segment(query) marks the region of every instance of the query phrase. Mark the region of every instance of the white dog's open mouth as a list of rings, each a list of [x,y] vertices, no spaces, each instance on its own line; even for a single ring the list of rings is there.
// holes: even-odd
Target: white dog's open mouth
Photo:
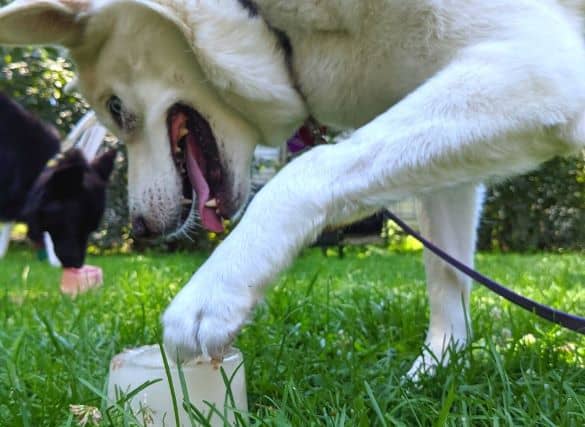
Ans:
[[[225,184],[225,174],[221,164],[218,146],[209,123],[195,110],[183,104],[174,104],[167,114],[167,124],[171,150],[177,169],[183,180],[183,191],[188,209],[184,218],[186,222],[195,215],[198,215],[201,225],[209,231],[220,232],[224,231],[223,220],[229,213],[223,208],[222,197],[226,197]]]

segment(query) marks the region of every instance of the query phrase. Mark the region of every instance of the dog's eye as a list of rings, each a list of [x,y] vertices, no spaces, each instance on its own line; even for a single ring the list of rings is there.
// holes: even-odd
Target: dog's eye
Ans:
[[[109,98],[106,103],[106,106],[112,117],[118,125],[121,125],[122,120],[121,119],[123,111],[123,106],[122,102],[120,98],[114,95]]]
[[[123,107],[122,102],[120,98],[114,95],[109,98],[106,103],[109,110],[112,115],[119,115],[123,112]]]
[[[106,102],[106,106],[112,118],[118,127],[123,130],[127,132],[131,132],[136,128],[137,122],[137,117],[132,112],[127,110],[124,105],[121,99],[117,95],[112,95]]]

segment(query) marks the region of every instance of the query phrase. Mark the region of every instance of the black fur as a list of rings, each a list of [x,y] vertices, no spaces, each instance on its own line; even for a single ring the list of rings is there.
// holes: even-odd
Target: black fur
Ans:
[[[252,1],[254,0],[238,0],[241,5],[246,9],[248,10],[250,17],[254,17],[258,15],[258,9],[257,5]]]
[[[288,36],[285,32],[281,30],[271,26],[270,27],[275,34],[284,52],[286,64],[291,74],[293,71],[293,66],[292,62],[293,56],[293,52],[292,45]]]
[[[27,222],[30,238],[36,241],[42,241],[42,233],[46,230],[51,235],[57,256],[64,267],[79,267],[83,265],[89,234],[98,227],[105,207],[105,192],[108,179],[112,171],[116,152],[111,150],[89,163],[79,150],[73,149],[65,153],[51,166],[45,166],[58,153],[60,142],[54,130],[42,122],[0,92],[0,221],[12,221]]]

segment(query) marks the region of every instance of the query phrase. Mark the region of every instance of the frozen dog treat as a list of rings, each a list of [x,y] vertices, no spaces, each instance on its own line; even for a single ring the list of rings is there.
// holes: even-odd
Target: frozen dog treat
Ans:
[[[121,392],[126,394],[148,381],[161,380],[140,391],[128,402],[135,414],[149,413],[151,426],[175,425],[170,383],[166,373],[160,347],[155,345],[127,350],[113,357],[110,364],[108,387],[108,399],[112,402],[117,401]],[[227,420],[215,415],[211,415],[210,426],[221,427],[235,424],[234,408],[243,413],[247,413],[247,403],[246,384],[242,353],[233,347],[224,356],[222,362],[201,358],[187,362],[182,365],[182,373],[189,400],[196,408],[206,415],[210,412],[209,405],[213,405],[220,414],[226,414]],[[192,425],[187,414],[181,404],[184,397],[179,368],[169,359],[169,371],[178,404],[180,426],[187,427]],[[230,380],[230,394],[222,377],[222,371]],[[233,396],[233,403],[229,397]]]
[[[73,296],[99,286],[103,283],[103,274],[101,268],[89,265],[85,265],[80,268],[64,268],[63,270],[60,289],[62,293]]]

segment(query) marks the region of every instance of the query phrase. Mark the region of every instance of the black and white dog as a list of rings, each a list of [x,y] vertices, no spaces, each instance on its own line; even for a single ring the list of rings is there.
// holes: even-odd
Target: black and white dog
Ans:
[[[111,150],[89,164],[81,152],[75,148],[60,155],[60,140],[56,132],[6,96],[0,93],[0,221],[13,222],[27,222],[29,237],[36,242],[42,242],[44,232],[49,233],[57,257],[63,267],[81,267],[84,261],[87,242],[90,233],[98,227],[105,207],[105,192],[108,179],[112,171],[116,152]],[[10,227],[5,227],[0,244],[0,256],[6,251]]]

